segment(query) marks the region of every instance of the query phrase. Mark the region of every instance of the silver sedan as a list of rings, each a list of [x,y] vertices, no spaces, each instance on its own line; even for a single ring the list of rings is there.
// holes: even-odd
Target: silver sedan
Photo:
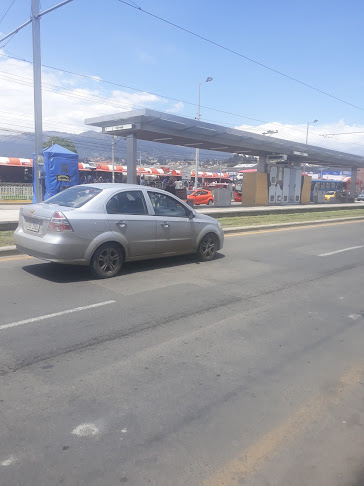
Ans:
[[[20,211],[19,225],[15,232],[15,242],[18,249],[24,253],[41,259],[60,263],[89,265],[97,277],[104,278],[113,277],[119,273],[124,261],[132,261],[192,253],[197,253],[203,261],[212,260],[223,246],[224,234],[220,223],[207,215],[199,214],[182,201],[170,193],[154,188],[136,185],[118,184],[91,184],[72,187],[41,203],[24,206]]]

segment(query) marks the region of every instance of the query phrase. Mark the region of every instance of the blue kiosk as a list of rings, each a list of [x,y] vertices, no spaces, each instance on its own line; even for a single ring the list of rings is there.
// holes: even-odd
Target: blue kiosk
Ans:
[[[78,155],[75,153],[59,145],[56,144],[43,150],[43,157],[44,161],[42,178],[43,195],[42,199],[46,200],[69,187],[79,184]],[[33,179],[33,190],[34,188],[33,202],[36,202],[36,185]],[[34,157],[33,159],[33,167],[34,165]]]

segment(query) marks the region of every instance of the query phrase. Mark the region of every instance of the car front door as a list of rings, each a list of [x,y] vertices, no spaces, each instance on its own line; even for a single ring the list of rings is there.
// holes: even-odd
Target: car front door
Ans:
[[[201,205],[199,204],[203,204],[203,190],[202,192],[201,190],[196,193],[196,204]]]
[[[157,254],[170,254],[182,252],[193,251],[196,238],[196,230],[194,220],[189,218],[191,211],[175,198],[163,193],[148,191],[151,204],[154,210],[157,227]]]
[[[106,211],[111,231],[122,238],[127,243],[129,252],[131,257],[136,257],[152,255],[156,253],[157,229],[157,224],[153,215],[149,215],[143,191],[139,190],[125,190],[119,192],[110,198],[106,205]]]
[[[200,195],[201,200],[201,204],[208,204],[208,192],[204,190],[201,191],[201,197]]]

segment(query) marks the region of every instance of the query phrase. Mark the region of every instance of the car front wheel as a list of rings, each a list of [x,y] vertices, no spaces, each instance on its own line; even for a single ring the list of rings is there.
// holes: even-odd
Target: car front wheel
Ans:
[[[109,278],[116,276],[120,272],[123,262],[123,254],[119,246],[115,244],[110,242],[104,244],[97,249],[94,254],[91,263],[91,268],[95,276],[102,279]]]
[[[198,254],[201,261],[208,261],[213,260],[216,256],[217,251],[218,247],[218,239],[216,235],[211,232],[203,237],[199,245],[198,250]]]
[[[208,204],[210,207],[213,203],[213,201],[211,198],[208,202]]]

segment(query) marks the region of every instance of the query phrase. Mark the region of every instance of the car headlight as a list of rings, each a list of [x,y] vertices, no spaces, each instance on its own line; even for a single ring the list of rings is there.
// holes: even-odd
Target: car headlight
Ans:
[[[218,220],[217,223],[217,224],[220,229],[223,229],[221,224]]]

